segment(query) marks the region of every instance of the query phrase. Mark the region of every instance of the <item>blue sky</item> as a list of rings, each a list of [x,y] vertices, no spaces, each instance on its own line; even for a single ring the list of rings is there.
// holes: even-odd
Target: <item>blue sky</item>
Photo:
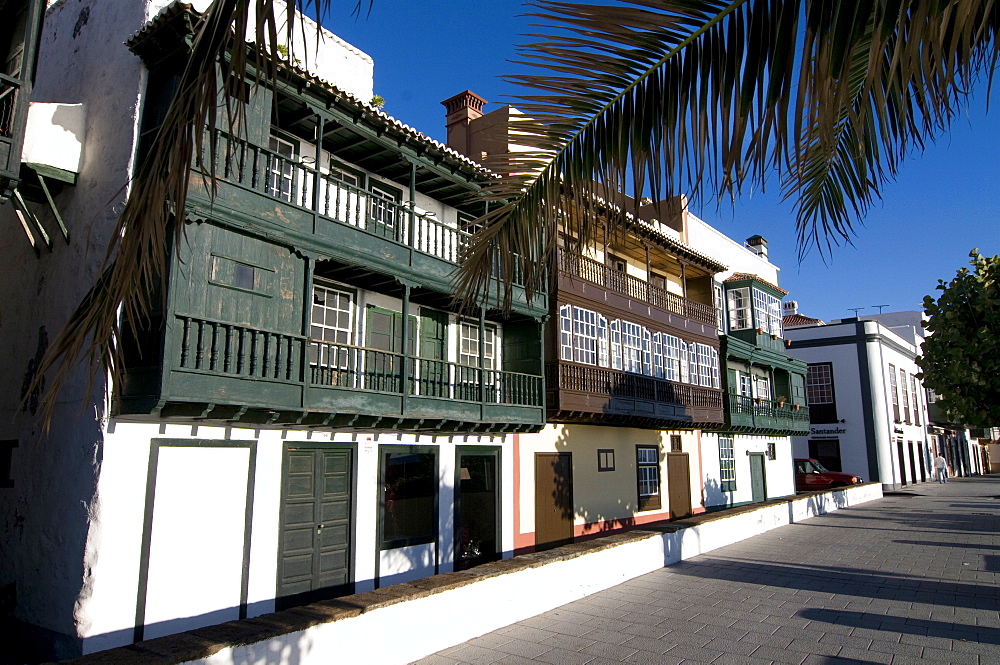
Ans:
[[[815,251],[798,263],[792,205],[780,201],[774,186],[764,194],[746,193],[734,204],[693,206],[694,213],[734,239],[741,240],[758,233],[768,239],[771,260],[781,268],[780,284],[799,304],[801,313],[827,320],[854,315],[848,308],[862,307],[861,316],[879,311],[873,305],[888,305],[884,311],[920,309],[923,295],[934,294],[938,279],[949,279],[966,264],[972,247],[990,255],[1000,253],[1000,95],[994,88],[989,114],[986,110],[986,88],[983,84],[966,114],[953,124],[951,132],[904,164],[899,179],[885,188],[884,197],[857,227],[853,246],[840,245],[826,261]],[[372,56],[375,62],[375,91],[386,99],[385,111],[395,118],[444,143],[444,100],[468,88],[492,103],[507,103],[516,90],[499,77],[514,70],[515,45],[526,41],[521,35],[533,29],[518,0],[490,0],[474,3],[463,0],[374,0],[370,14],[352,17],[353,0],[341,0],[324,21],[325,27]]]

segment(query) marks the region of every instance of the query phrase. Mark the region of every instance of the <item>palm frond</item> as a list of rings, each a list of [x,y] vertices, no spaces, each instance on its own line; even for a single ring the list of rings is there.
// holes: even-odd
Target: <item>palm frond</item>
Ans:
[[[120,385],[123,364],[121,340],[122,325],[137,331],[148,322],[152,293],[163,293],[172,232],[179,237],[183,233],[186,199],[192,167],[207,174],[210,194],[214,190],[216,156],[210,143],[206,157],[202,138],[224,123],[231,133],[240,125],[244,110],[241,92],[251,66],[256,69],[258,85],[273,85],[279,61],[279,20],[284,13],[284,43],[290,44],[298,22],[296,11],[310,10],[323,17],[333,0],[214,0],[201,16],[191,46],[187,65],[160,129],[145,159],[139,165],[114,236],[116,241],[108,247],[100,277],[53,340],[39,366],[31,391],[45,385],[42,403],[42,424],[47,428],[53,414],[56,394],[83,362],[90,368],[88,392],[100,371],[110,376],[112,385]],[[248,37],[256,43],[256,48],[247,49]],[[356,0],[355,12],[360,11],[363,0]],[[45,383],[44,377],[51,370],[51,380]]]
[[[529,148],[510,170],[512,174],[492,184],[487,195],[500,203],[464,257],[459,277],[462,298],[481,296],[497,266],[506,271],[517,255],[524,257],[529,297],[540,287],[554,256],[558,228],[589,242],[600,225],[621,220],[586,203],[619,187],[638,202],[647,190],[659,201],[684,193],[693,198],[735,197],[747,184],[762,188],[774,177],[796,209],[800,253],[812,246],[827,254],[835,243],[851,240],[853,230],[907,157],[946,130],[965,96],[982,77],[991,85],[998,58],[998,13],[994,0],[844,0],[737,0],[732,2],[688,0],[623,0],[602,5],[538,0],[531,15],[543,26],[522,49],[522,63],[534,71],[509,78],[525,89],[515,104],[526,114],[516,142]],[[511,301],[512,285],[501,286],[505,305]]]

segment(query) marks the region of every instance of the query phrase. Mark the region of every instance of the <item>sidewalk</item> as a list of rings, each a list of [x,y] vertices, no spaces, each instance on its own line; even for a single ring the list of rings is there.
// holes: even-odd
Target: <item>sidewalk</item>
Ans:
[[[846,509],[778,529],[662,569],[417,661],[418,665],[554,665],[787,663],[829,664],[840,663],[947,663],[1000,664],[1000,588],[996,577],[1000,569],[1000,476],[952,480],[947,484],[925,483],[886,495],[883,500]]]

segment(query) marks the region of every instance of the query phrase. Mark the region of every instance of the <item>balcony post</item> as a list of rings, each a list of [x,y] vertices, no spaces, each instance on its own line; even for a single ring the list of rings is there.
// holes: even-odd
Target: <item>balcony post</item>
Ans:
[[[408,207],[409,209],[409,222],[407,232],[407,244],[411,249],[415,248],[415,236],[416,216],[415,212],[416,184],[417,164],[415,160],[410,160],[409,197]]]
[[[479,333],[479,358],[478,362],[479,366],[479,383],[480,399],[481,405],[485,406],[486,400],[486,393],[485,389],[486,379],[485,356],[485,306],[479,307],[479,319],[478,323]]]
[[[315,148],[314,174],[313,183],[312,200],[311,204],[314,220],[318,216],[320,208],[320,194],[321,172],[320,159],[321,159],[323,139],[325,131],[325,118],[321,115],[317,115],[317,132]]]
[[[401,361],[399,370],[401,403],[401,414],[405,416],[407,412],[408,390],[407,383],[408,369],[411,359],[409,351],[409,314],[411,289],[415,284],[402,280],[397,280],[403,287],[401,314],[402,321],[401,342]]]
[[[304,292],[302,318],[302,334],[304,338],[301,351],[300,368],[301,374],[303,409],[309,404],[308,394],[311,382],[310,347],[313,294],[313,275],[315,263],[315,257],[304,256]]]

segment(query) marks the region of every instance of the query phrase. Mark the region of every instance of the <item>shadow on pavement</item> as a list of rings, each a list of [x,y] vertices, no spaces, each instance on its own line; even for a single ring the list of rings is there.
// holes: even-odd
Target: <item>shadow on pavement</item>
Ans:
[[[956,627],[953,623],[949,622],[888,615],[870,614],[852,611],[815,608],[798,611],[797,616],[808,620],[878,630],[950,639],[962,639],[990,644],[1000,644],[1000,629],[981,626]]]

